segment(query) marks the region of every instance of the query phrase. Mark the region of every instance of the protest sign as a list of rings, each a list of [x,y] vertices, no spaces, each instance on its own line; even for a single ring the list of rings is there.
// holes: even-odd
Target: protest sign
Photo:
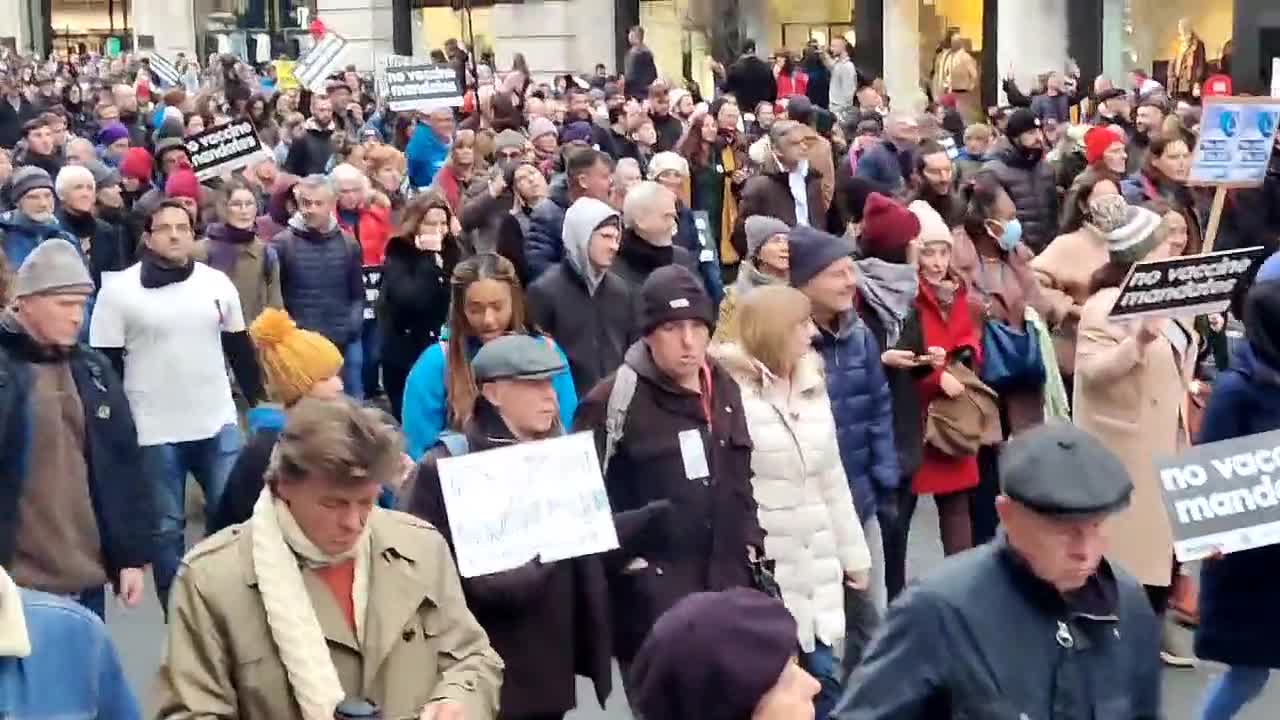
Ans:
[[[1277,125],[1280,120],[1280,98],[1223,96],[1225,97],[1204,97],[1199,139],[1195,144],[1188,184],[1213,186],[1217,187],[1204,235],[1204,249],[1207,253],[1214,248],[1226,199],[1226,189],[1256,187],[1264,182],[1275,142]]]
[[[1148,316],[1187,316],[1220,312],[1227,308],[1236,284],[1257,258],[1263,254],[1264,247],[1248,248],[1142,262],[1134,265],[1121,287],[1121,291],[1110,313],[1110,318],[1128,318]]]
[[[557,438],[520,444],[443,459],[438,463],[442,492],[452,532],[461,576],[474,577],[516,568],[538,557],[544,563],[608,551],[619,546],[592,433],[585,432]]]
[[[1200,137],[1195,149],[1189,180],[1189,184],[1254,187],[1262,184],[1265,179],[1280,117],[1280,98],[1211,97],[1204,102]]]
[[[212,127],[185,140],[185,146],[192,163],[192,169],[201,181],[244,167],[258,160],[269,156],[270,152],[261,142],[252,121],[244,119]]]
[[[286,60],[277,60],[272,62],[276,72],[276,87],[280,90],[288,90],[299,89],[301,86],[295,75],[296,61]]]
[[[376,316],[376,307],[380,294],[383,266],[367,266],[362,269],[363,284],[365,296],[365,305],[363,313],[364,320],[373,320]]]
[[[396,55],[379,55],[375,60],[374,78],[375,82],[375,92],[379,98],[387,96],[386,69],[390,67],[401,67],[420,63],[425,61],[416,60],[412,56]]]
[[[161,85],[173,87],[181,85],[181,77],[172,62],[162,55],[155,53],[151,53],[148,59],[148,63],[154,75],[159,80]]]
[[[414,111],[427,111],[445,107],[460,107],[463,102],[463,91],[458,84],[456,72],[448,65],[435,65],[425,61],[409,65],[388,65],[384,70],[386,93],[389,108],[395,112]]]
[[[699,263],[715,261],[714,238],[711,232],[710,217],[707,211],[700,210],[693,212],[695,228],[698,236],[700,250],[698,259]]]
[[[1280,430],[1193,447],[1176,458],[1164,460],[1157,465],[1165,505],[1173,531],[1175,556],[1182,563],[1207,557],[1220,550],[1223,554],[1280,543]]]
[[[301,86],[316,92],[324,92],[327,78],[339,67],[348,43],[345,38],[331,31],[326,31],[319,41],[298,60],[292,74]]]

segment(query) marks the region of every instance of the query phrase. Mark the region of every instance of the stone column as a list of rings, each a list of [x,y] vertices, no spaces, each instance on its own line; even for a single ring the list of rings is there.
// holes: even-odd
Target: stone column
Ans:
[[[490,21],[497,67],[509,67],[514,53],[522,52],[537,79],[549,79],[553,74],[590,72],[597,62],[610,64],[615,56],[614,33],[609,30],[614,27],[614,6],[612,0],[554,0],[546,2],[523,4],[495,4],[491,10]]]
[[[1068,57],[1067,39],[1066,0],[1000,0],[998,20],[998,66],[1002,75],[1012,67],[1018,88],[1029,95],[1034,85],[1036,76],[1052,70],[1063,71]],[[1000,101],[1006,104],[1007,98],[1001,90]]]
[[[30,13],[37,10],[32,0],[0,0],[0,37],[12,37],[19,53],[26,54],[32,52],[33,36],[30,17]]]
[[[928,99],[921,88],[920,63],[919,0],[884,0],[884,81],[886,90],[891,99],[892,109],[913,112],[923,111]]]
[[[196,32],[192,0],[130,0],[130,26],[136,37],[140,35],[153,36],[155,45],[154,50],[172,60],[179,51],[190,57],[197,57],[195,39]],[[201,58],[202,67],[205,59]]]
[[[349,43],[341,65],[353,64],[361,71],[374,70],[376,56],[393,54],[392,28],[393,24],[392,0],[317,0],[317,17],[330,29],[345,37]]]

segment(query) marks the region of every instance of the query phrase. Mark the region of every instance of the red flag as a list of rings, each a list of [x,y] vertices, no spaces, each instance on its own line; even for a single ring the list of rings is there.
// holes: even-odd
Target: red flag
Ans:
[[[327,29],[323,22],[318,18],[314,18],[309,25],[309,31],[315,41],[319,41],[327,31]]]

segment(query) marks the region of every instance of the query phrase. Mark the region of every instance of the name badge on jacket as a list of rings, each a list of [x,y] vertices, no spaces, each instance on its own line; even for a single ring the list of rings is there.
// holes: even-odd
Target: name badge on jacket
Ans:
[[[697,428],[680,432],[678,436],[683,463],[687,479],[694,480],[709,477],[709,469],[701,433]]]

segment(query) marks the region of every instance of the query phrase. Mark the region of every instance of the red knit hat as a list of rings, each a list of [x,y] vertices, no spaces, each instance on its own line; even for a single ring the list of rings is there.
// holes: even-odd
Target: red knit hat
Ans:
[[[165,185],[165,198],[187,198],[199,201],[199,183],[194,173],[190,169],[180,168],[169,175]]]
[[[135,179],[141,182],[147,182],[152,174],[154,162],[152,156],[146,149],[139,147],[132,147],[125,152],[119,164],[119,170],[122,176]]]
[[[1090,165],[1094,165],[1102,159],[1105,152],[1114,144],[1119,143],[1123,145],[1124,141],[1115,132],[1105,126],[1095,126],[1087,132],[1084,137],[1086,162]]]
[[[874,191],[867,198],[863,213],[862,232],[857,242],[864,255],[874,257],[890,262],[905,263],[907,245],[920,234],[921,228],[920,220],[901,203]]]

